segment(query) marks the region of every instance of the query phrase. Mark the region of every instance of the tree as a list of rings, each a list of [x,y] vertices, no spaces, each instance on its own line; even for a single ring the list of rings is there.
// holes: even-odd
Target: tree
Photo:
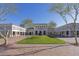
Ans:
[[[12,14],[10,13],[15,13],[16,11],[16,5],[15,4],[11,4],[3,3],[4,4],[0,4],[0,21],[4,22],[2,21],[7,20],[7,15]],[[4,44],[2,44],[6,46],[7,42],[7,39],[9,34],[9,30],[6,31],[7,28],[6,25],[2,25],[4,26],[0,27],[1,28],[4,30],[4,35],[0,30],[0,35],[4,40]]]
[[[55,28],[56,27],[56,23],[52,21],[48,23],[48,27],[51,28]]]
[[[51,20],[48,24],[48,35],[51,36],[56,33],[54,33],[54,32],[56,25],[56,23],[52,21]],[[52,31],[52,32],[51,33],[51,31]]]
[[[77,3],[69,3],[71,4],[66,3],[64,4],[53,4],[53,6],[49,9],[52,11],[54,11],[61,15],[66,24],[67,24],[68,20],[67,22],[67,17],[65,16],[71,17],[74,23],[73,25],[74,27],[73,31],[74,29],[73,33],[74,31],[74,33],[76,45],[78,45],[77,37],[76,24],[77,19],[78,21],[79,9],[79,4]]]
[[[67,8],[65,6],[65,4],[53,4],[52,9],[51,7],[50,11],[54,11],[60,15],[66,24],[67,25],[68,24],[66,16],[67,12],[66,14],[67,11],[63,8]],[[69,31],[69,30],[70,29],[66,30]],[[69,28],[68,25],[67,27]]]
[[[20,25],[21,26],[26,28],[30,28],[34,26],[32,23],[32,20],[30,19],[25,19],[25,21],[24,19]]]

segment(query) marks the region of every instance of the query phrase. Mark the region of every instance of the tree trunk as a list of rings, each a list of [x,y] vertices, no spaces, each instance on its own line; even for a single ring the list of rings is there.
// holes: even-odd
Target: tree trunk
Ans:
[[[74,32],[75,40],[75,44],[78,45],[77,36],[76,26],[76,22],[74,22]]]
[[[1,46],[2,46],[6,47],[7,43],[7,42],[6,38],[2,38],[4,39],[4,43],[0,45]]]
[[[78,45],[77,36],[78,35],[75,35],[75,39],[76,45]]]
[[[0,46],[6,46],[7,42],[7,37],[6,37],[3,35],[2,35],[1,31],[0,34],[2,38],[3,36],[4,43],[1,45]]]
[[[4,39],[4,46],[8,45],[7,44],[7,41],[5,37]]]

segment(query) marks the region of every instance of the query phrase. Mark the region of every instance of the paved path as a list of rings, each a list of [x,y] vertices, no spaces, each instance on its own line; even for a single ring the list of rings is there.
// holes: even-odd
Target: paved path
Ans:
[[[67,42],[71,43],[75,43],[75,39],[73,38],[58,38],[64,40]],[[79,38],[77,38],[77,39],[79,43]]]
[[[24,38],[25,37],[16,37],[12,38],[9,38],[8,41],[9,45],[8,43],[8,47],[4,48],[0,47],[0,55],[5,56],[3,55],[10,56],[23,56],[21,55],[28,56],[77,56],[78,55],[79,57],[79,46],[76,46],[68,44],[16,44],[16,41],[18,41]],[[70,43],[74,42],[74,38],[59,38],[63,40],[63,39],[67,42],[72,42]],[[27,35],[27,37],[28,37],[28,36]]]

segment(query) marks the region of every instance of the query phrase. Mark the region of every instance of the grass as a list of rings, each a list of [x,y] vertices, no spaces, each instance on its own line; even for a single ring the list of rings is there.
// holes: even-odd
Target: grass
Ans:
[[[55,38],[51,38],[47,36],[31,36],[33,37],[23,39],[23,40],[16,42],[19,44],[64,44],[65,42],[66,41]]]

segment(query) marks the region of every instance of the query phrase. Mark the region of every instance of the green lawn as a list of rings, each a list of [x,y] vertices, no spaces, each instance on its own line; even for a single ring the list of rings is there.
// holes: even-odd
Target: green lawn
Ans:
[[[16,42],[19,44],[64,44],[65,42],[66,41],[55,38],[51,38],[47,36],[31,36],[33,37],[23,39],[23,40]]]

